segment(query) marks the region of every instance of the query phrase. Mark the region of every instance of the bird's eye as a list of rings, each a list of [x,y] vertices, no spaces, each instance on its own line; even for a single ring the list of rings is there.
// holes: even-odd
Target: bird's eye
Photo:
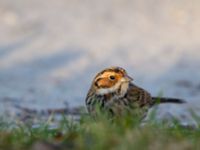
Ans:
[[[111,79],[109,80],[115,80],[115,76],[110,75],[112,76],[108,77]]]

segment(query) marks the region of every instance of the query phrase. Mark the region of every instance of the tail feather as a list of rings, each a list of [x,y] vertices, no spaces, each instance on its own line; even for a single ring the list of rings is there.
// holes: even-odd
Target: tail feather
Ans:
[[[156,104],[165,103],[172,103],[181,104],[186,103],[186,101],[181,99],[175,98],[160,97],[152,97],[152,101],[153,101],[152,105]]]

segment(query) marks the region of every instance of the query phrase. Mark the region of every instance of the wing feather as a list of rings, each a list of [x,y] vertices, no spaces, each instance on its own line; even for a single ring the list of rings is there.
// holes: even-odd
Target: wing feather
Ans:
[[[150,106],[152,102],[152,99],[150,93],[149,93],[145,90],[131,83],[129,86],[128,93],[127,91],[128,96],[127,94],[127,99],[128,99],[130,103],[136,103],[140,106],[138,107],[149,106]]]

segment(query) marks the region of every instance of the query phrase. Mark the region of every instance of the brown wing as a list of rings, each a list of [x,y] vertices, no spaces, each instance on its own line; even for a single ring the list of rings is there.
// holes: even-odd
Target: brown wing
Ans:
[[[127,93],[127,97],[128,101],[134,105],[136,103],[140,106],[138,107],[150,106],[152,103],[152,99],[150,93],[149,93],[145,90],[131,83],[130,82],[129,88]]]

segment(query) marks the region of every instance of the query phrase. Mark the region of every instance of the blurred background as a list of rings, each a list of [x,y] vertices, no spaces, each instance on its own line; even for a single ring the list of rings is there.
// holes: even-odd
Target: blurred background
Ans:
[[[92,80],[96,73],[108,66],[120,66],[125,68],[129,74],[133,77],[136,84],[148,90],[153,95],[160,95],[181,98],[185,99],[195,106],[200,104],[200,49],[200,2],[197,0],[168,0],[164,1],[154,0],[103,0],[99,1],[95,0],[28,0],[0,0],[0,111],[1,115],[9,114],[14,112],[13,105],[17,104],[24,107],[34,109],[47,109],[62,108],[68,103],[70,107],[84,105],[86,95]]]

